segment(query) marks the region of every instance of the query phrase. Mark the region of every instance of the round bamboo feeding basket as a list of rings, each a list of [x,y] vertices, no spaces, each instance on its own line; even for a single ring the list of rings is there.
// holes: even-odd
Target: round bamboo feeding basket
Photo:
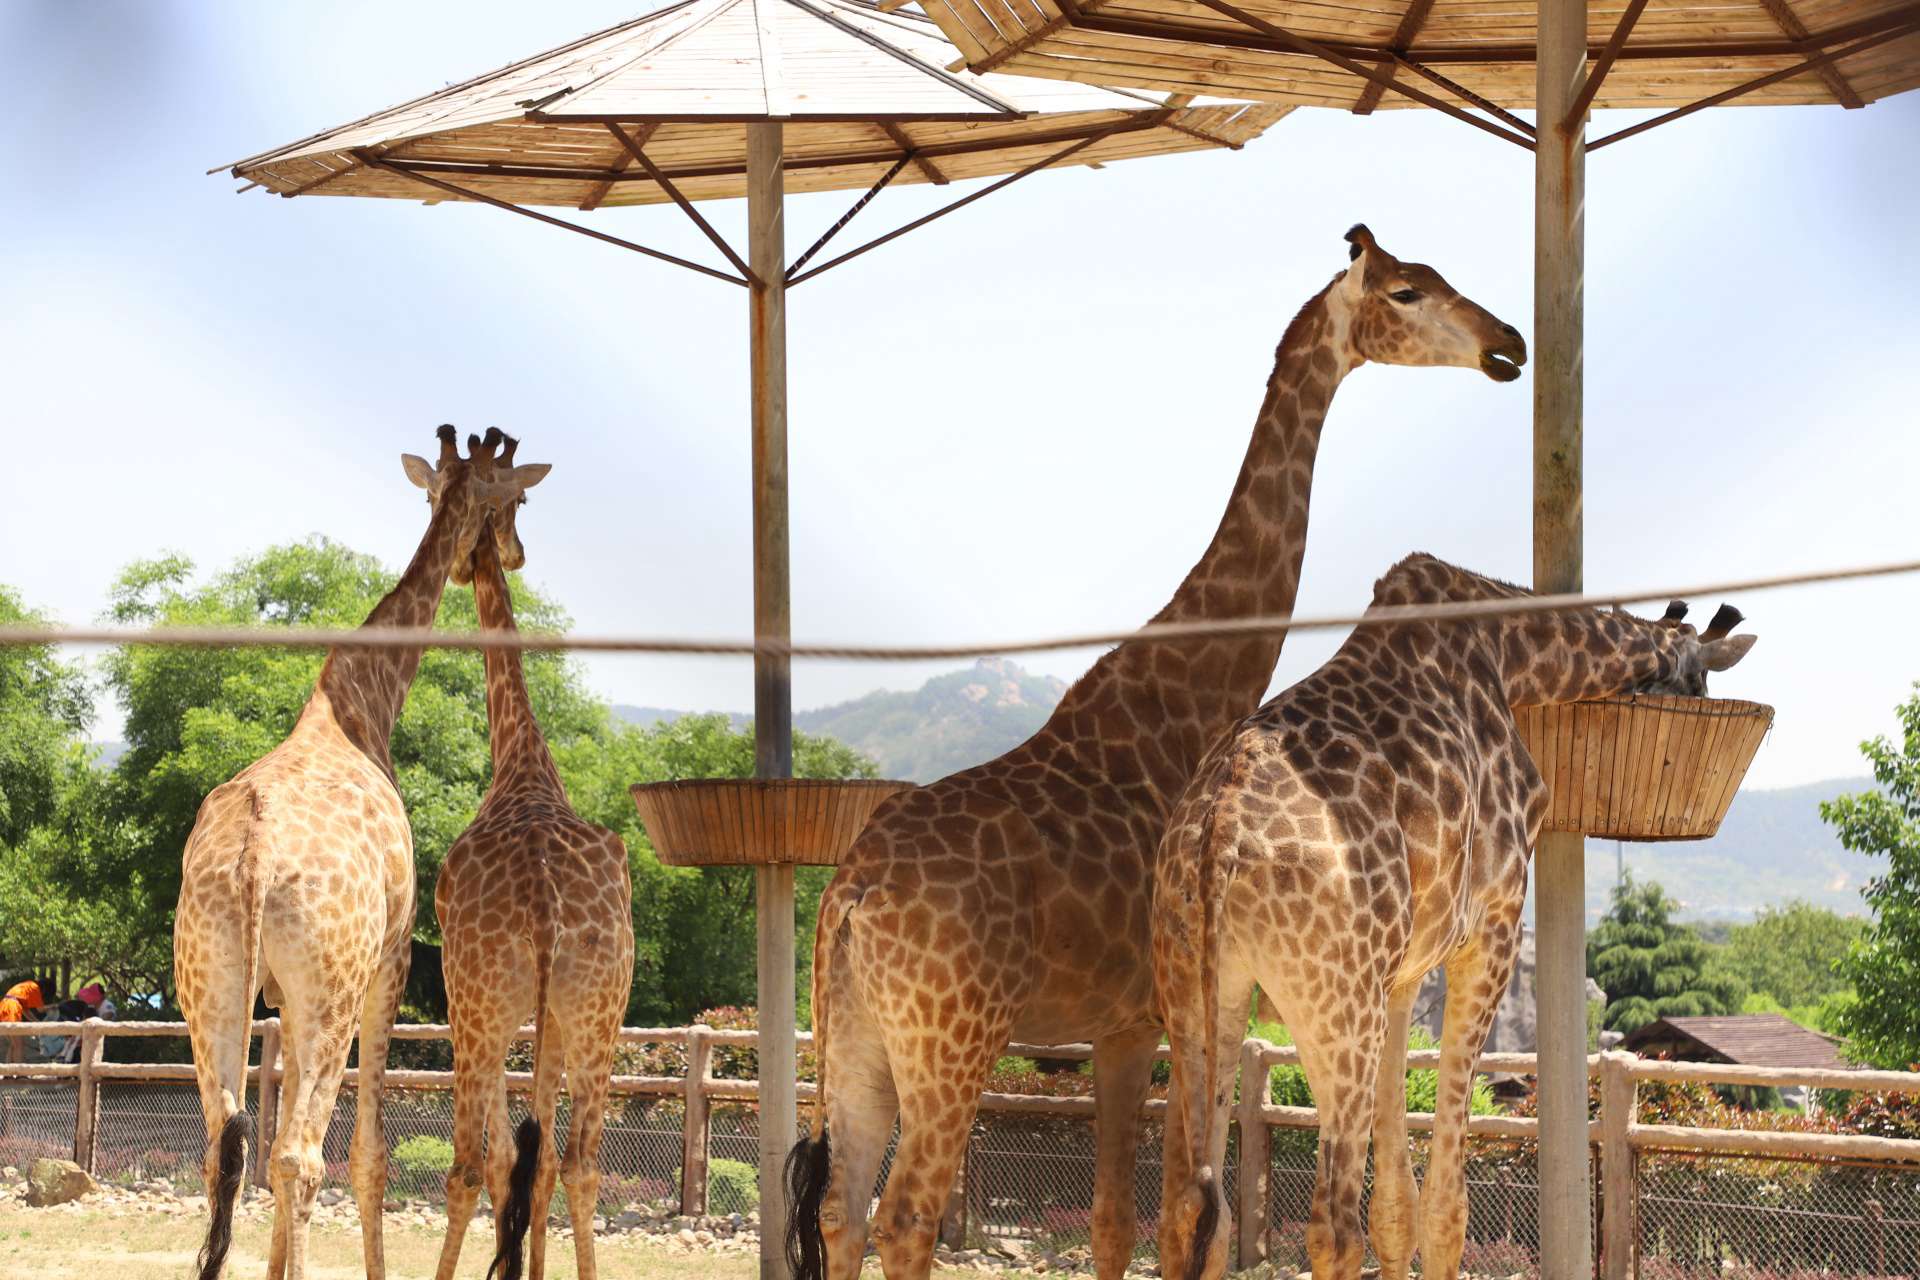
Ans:
[[[742,779],[700,779],[633,785],[630,790],[660,862],[680,866],[792,864],[836,865],[876,809],[887,798],[915,784],[888,780]]]
[[[1772,725],[1774,708],[1748,701],[1659,694],[1640,695],[1515,709],[1516,726],[1551,792],[1550,812],[1543,829],[1634,841],[1701,839],[1715,835],[1759,746]]]

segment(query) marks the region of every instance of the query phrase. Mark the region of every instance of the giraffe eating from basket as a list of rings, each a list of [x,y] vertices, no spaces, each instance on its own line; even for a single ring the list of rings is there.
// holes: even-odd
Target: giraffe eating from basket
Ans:
[[[1228,1258],[1220,1182],[1234,1069],[1254,983],[1270,997],[1297,1042],[1321,1118],[1317,1179],[1306,1242],[1316,1280],[1358,1280],[1365,1252],[1360,1205],[1370,1129],[1376,1173],[1369,1232],[1385,1280],[1406,1280],[1418,1237],[1425,1276],[1457,1276],[1466,1227],[1464,1144],[1472,1071],[1514,964],[1531,854],[1548,811],[1548,789],[1517,731],[1512,708],[1611,696],[1657,681],[1694,682],[1741,660],[1754,638],[1727,636],[1735,616],[1725,609],[1706,637],[1683,622],[1586,607],[1459,620],[1386,622],[1358,627],[1326,665],[1270,701],[1218,740],[1176,808],[1157,861],[1152,928],[1156,993],[1172,1047],[1173,1083],[1160,1241],[1163,1275],[1218,1277]],[[1447,967],[1447,995],[1431,1155],[1424,1192],[1417,1193],[1406,1135],[1404,1088],[1409,1013],[1422,979],[1438,964]],[[1377,583],[1371,609],[1528,597],[1530,593],[1419,554],[1400,562]]]
[[[1705,631],[1697,635],[1702,646],[1726,644],[1725,652],[1733,654],[1727,665],[1737,662],[1751,647],[1756,638],[1750,634],[1728,640],[1733,630],[1745,619],[1741,611],[1731,604],[1721,603]],[[1709,667],[1695,666],[1652,676],[1626,692],[1703,697],[1707,696],[1706,679]],[[1671,601],[1659,623],[1691,633],[1692,629],[1683,621],[1689,609],[1686,601]]]

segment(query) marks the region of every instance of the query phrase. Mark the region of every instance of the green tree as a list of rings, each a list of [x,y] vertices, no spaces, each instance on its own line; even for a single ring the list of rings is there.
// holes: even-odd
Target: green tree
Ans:
[[[82,877],[89,883],[139,883],[163,909],[154,926],[170,931],[182,850],[204,795],[283,740],[312,692],[325,652],[309,648],[194,649],[125,646],[107,658],[107,681],[125,709],[126,751],[115,767],[111,816],[120,828]],[[121,623],[149,625],[355,627],[397,580],[375,560],[322,537],[271,548],[196,586],[192,564],[181,556],[134,563],[114,586],[112,616]],[[474,652],[428,649],[391,739],[393,765],[412,828],[419,875],[418,934],[426,941],[438,940],[431,904],[435,874],[449,844],[472,818],[490,774],[482,660]],[[609,711],[586,691],[577,666],[556,653],[528,653],[524,664],[536,719],[556,744],[610,734]],[[567,624],[563,611],[513,576],[515,607],[523,630],[553,631]],[[447,590],[435,625],[465,629],[478,625],[471,591]]]
[[[1840,976],[1853,984],[1859,998],[1838,1012],[1836,1022],[1856,1056],[1881,1067],[1899,1069],[1920,1061],[1920,685],[1913,696],[1896,708],[1902,735],[1897,743],[1883,736],[1862,744],[1862,751],[1873,767],[1877,790],[1847,795],[1821,804],[1821,813],[1848,850],[1889,858],[1887,872],[1870,880],[1862,892],[1874,918],[1863,936],[1856,940],[1837,968]]]
[[[1670,919],[1678,906],[1655,882],[1637,883],[1629,876],[1614,888],[1610,910],[1587,939],[1587,972],[1609,996],[1605,1020],[1608,1029],[1627,1032],[1665,1016],[1691,1016],[1732,1013],[1739,1009],[1746,993],[1739,979],[1709,971],[1710,949],[1693,929]]]
[[[1867,923],[1803,901],[1791,901],[1782,906],[1763,908],[1753,923],[1732,926],[1724,946],[1715,948],[1708,967],[1710,974],[1739,980],[1754,996],[1765,996],[1785,1010],[1816,1005],[1829,997],[1849,990],[1849,983],[1834,968],[1866,930]]]
[[[59,660],[51,646],[0,646],[0,848],[17,848],[34,829],[55,820],[78,769],[85,769],[86,753],[82,736],[92,718],[91,697],[83,671]],[[24,607],[16,593],[0,585],[0,625],[32,625],[45,619]]]

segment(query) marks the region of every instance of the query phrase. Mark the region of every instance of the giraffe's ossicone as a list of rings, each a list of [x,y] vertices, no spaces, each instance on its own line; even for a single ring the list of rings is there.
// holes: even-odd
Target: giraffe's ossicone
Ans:
[[[792,1153],[789,1252],[800,1280],[854,1280],[867,1242],[869,1202],[897,1115],[901,1137],[872,1229],[888,1278],[924,1278],[985,1079],[1008,1040],[1093,1043],[1098,1141],[1092,1249],[1103,1280],[1119,1280],[1135,1247],[1134,1166],[1140,1115],[1160,1034],[1148,952],[1153,864],[1167,817],[1214,738],[1255,707],[1269,683],[1284,637],[1271,634],[1180,644],[1125,643],[1097,661],[1032,739],[1000,758],[889,799],[854,844],[824,894],[816,933],[813,1006],[821,1079],[812,1133]],[[1348,264],[1287,326],[1231,499],[1211,543],[1156,622],[1291,612],[1307,536],[1309,490],[1323,421],[1341,379],[1365,362],[1473,368],[1502,383],[1516,377],[1526,349],[1520,335],[1423,266],[1395,259],[1360,225],[1348,232]]]

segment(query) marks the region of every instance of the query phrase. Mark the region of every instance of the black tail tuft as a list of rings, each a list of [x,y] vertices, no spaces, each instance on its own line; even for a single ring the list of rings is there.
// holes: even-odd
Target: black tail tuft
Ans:
[[[824,1239],[821,1226],[821,1212],[829,1179],[831,1163],[829,1136],[823,1123],[819,1139],[801,1138],[791,1150],[784,1166],[788,1195],[788,1214],[785,1249],[793,1280],[825,1280]]]
[[[501,1222],[495,1257],[486,1274],[488,1280],[520,1280],[523,1268],[523,1247],[533,1220],[533,1188],[542,1142],[541,1124],[536,1118],[529,1116],[521,1122],[515,1133],[516,1159],[510,1174],[507,1202],[500,1214]]]
[[[1198,1181],[1198,1188],[1203,1198],[1201,1207],[1194,1230],[1186,1280],[1201,1280],[1211,1248],[1212,1240],[1219,1223],[1219,1198],[1214,1173],[1210,1168],[1202,1171]]]
[[[251,1131],[248,1117],[242,1112],[226,1119],[219,1136],[217,1181],[209,1200],[211,1219],[208,1236],[196,1263],[199,1280],[217,1280],[224,1267],[231,1245],[234,1206],[244,1178],[246,1146]]]

